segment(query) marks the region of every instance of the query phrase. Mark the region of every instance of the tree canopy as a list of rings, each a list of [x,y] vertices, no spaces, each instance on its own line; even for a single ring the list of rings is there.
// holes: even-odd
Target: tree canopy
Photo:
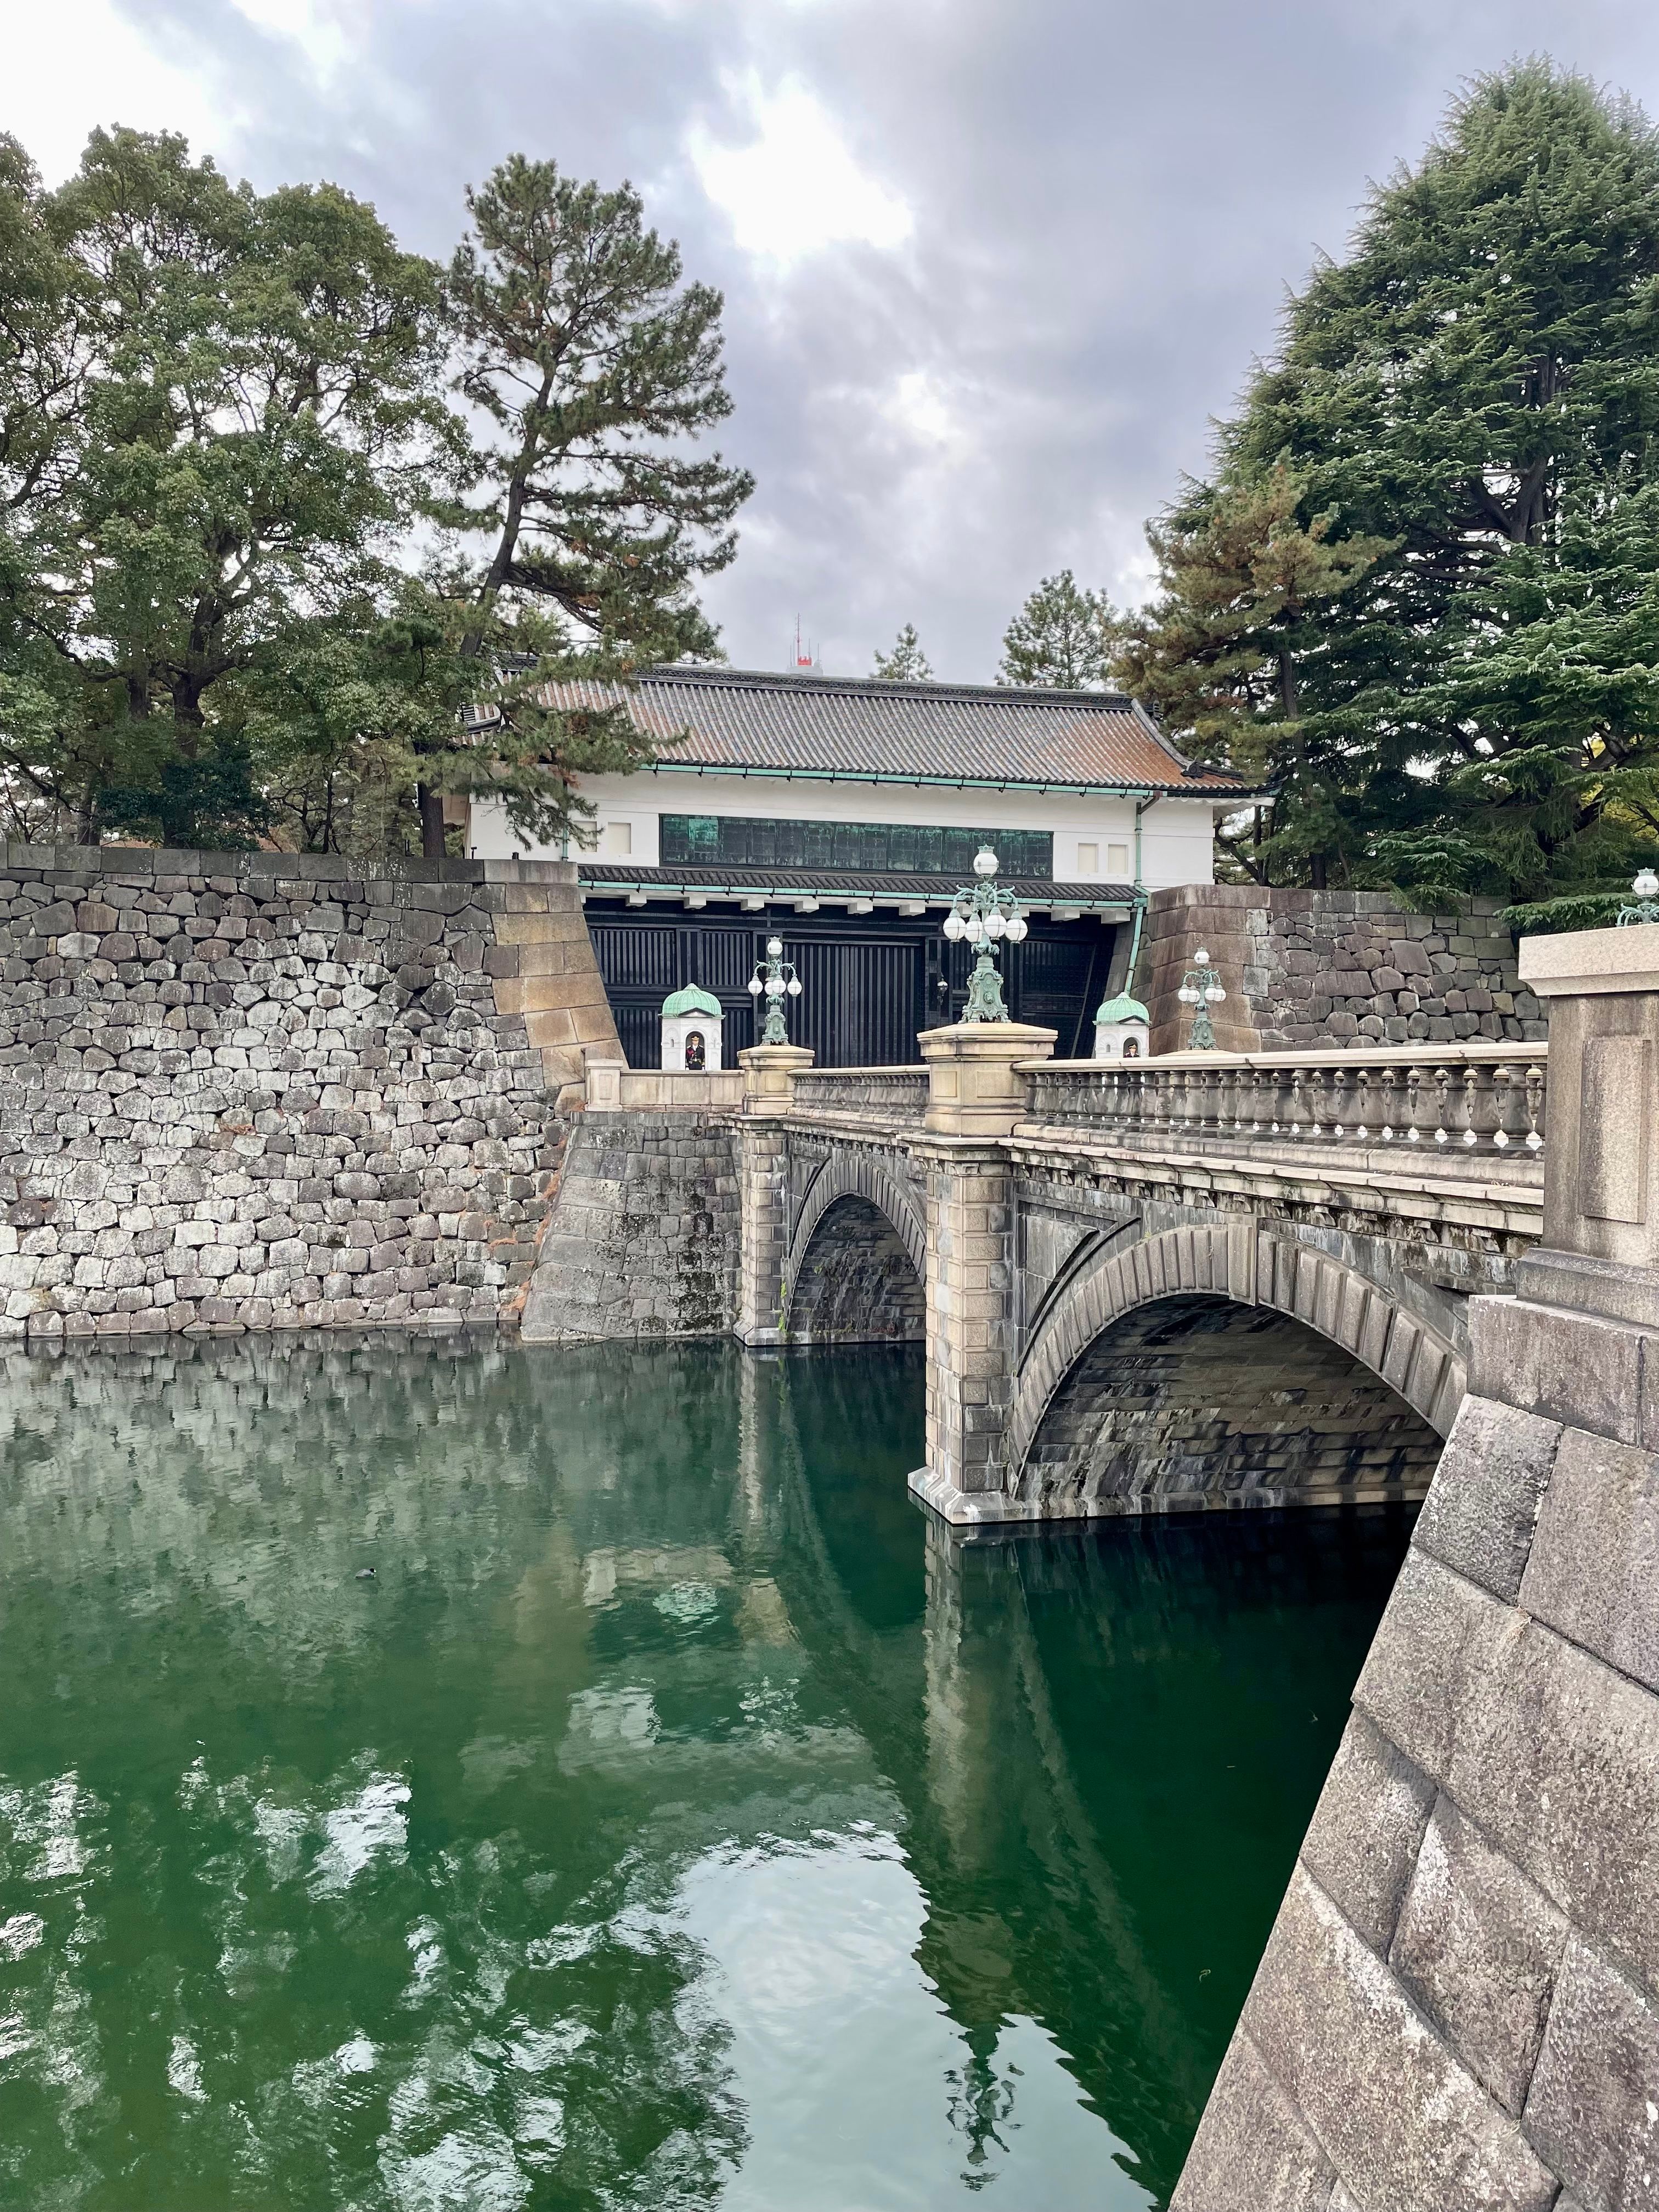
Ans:
[[[924,683],[933,680],[933,671],[921,647],[914,624],[907,623],[897,634],[894,646],[884,654],[878,650],[875,655],[872,673],[876,679],[897,682]]]
[[[744,473],[690,447],[730,411],[721,377],[719,295],[682,281],[678,252],[645,228],[641,202],[514,157],[469,199],[472,226],[447,271],[402,251],[370,208],[333,186],[235,186],[174,136],[94,132],[78,173],[48,192],[15,141],[0,138],[0,799],[15,830],[96,839],[114,829],[185,843],[240,843],[266,833],[303,845],[441,851],[446,792],[496,795],[526,836],[556,836],[586,812],[571,782],[578,770],[634,765],[649,749],[616,705],[616,685],[645,661],[717,653],[694,586],[732,556],[732,518],[751,486]],[[592,704],[557,714],[541,697],[550,678],[591,678]]]
[[[1104,593],[1079,586],[1069,567],[1042,580],[1006,629],[997,683],[1021,686],[1048,686],[1073,690],[1104,688],[1112,681],[1114,661],[1121,645],[1122,619]]]
[[[1389,884],[1422,898],[1483,890],[1532,902],[1612,887],[1659,842],[1655,671],[1659,662],[1659,137],[1638,107],[1537,59],[1474,82],[1419,164],[1373,191],[1346,259],[1322,262],[1287,308],[1281,346],[1220,429],[1212,477],[1188,486],[1152,530],[1160,591],[1127,642],[1128,681],[1201,754],[1274,779],[1280,791],[1270,836],[1237,848],[1237,865],[1269,880]]]

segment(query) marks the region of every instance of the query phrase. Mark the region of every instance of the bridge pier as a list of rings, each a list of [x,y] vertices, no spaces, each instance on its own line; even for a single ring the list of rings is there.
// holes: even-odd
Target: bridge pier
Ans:
[[[789,1242],[789,1158],[787,1138],[779,1121],[791,1110],[794,1075],[812,1064],[813,1052],[800,1047],[761,1045],[738,1054],[745,1083],[738,1139],[741,1208],[741,1272],[738,1312],[734,1333],[741,1342],[754,1348],[779,1346],[786,1340],[784,1265]]]
[[[909,1479],[916,1494],[954,1520],[975,1520],[1007,1487],[1006,1431],[1018,1355],[1011,1258],[1013,1220],[1012,1166],[1004,1140],[1027,1111],[1028,1086],[1018,1064],[1050,1057],[1057,1032],[1010,1023],[957,1025],[922,1034],[919,1041],[930,1079],[925,1140],[916,1148],[926,1173],[927,1237],[927,1463]]]

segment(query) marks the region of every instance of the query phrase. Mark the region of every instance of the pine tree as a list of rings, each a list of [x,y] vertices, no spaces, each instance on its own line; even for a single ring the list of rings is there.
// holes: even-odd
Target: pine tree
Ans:
[[[565,179],[552,164],[513,156],[468,198],[473,228],[452,260],[447,290],[459,341],[456,393],[487,429],[469,453],[459,495],[439,514],[454,533],[457,550],[428,572],[424,606],[410,611],[433,633],[425,683],[431,709],[416,742],[423,851],[441,854],[444,792],[489,793],[528,837],[556,838],[592,811],[572,787],[576,774],[631,769],[655,751],[617,698],[635,670],[658,661],[718,657],[717,635],[696,603],[694,586],[733,557],[732,517],[753,487],[747,472],[690,448],[732,410],[723,379],[720,295],[701,283],[683,283],[678,249],[645,228],[638,193]],[[554,678],[590,682],[593,705],[580,713],[550,710],[544,690]]]
[[[1652,339],[1659,279],[1659,137],[1639,109],[1540,60],[1480,80],[1460,99],[1421,161],[1374,191],[1346,259],[1321,264],[1288,309],[1279,356],[1255,377],[1240,415],[1221,428],[1215,475],[1164,520],[1170,560],[1161,609],[1136,646],[1139,685],[1170,697],[1218,654],[1213,627],[1181,580],[1190,533],[1201,543],[1210,514],[1246,510],[1279,470],[1297,491],[1293,526],[1351,566],[1338,588],[1308,596],[1298,620],[1285,617],[1279,701],[1251,696],[1249,720],[1285,726],[1267,748],[1285,792],[1276,815],[1275,865],[1305,878],[1321,849],[1350,881],[1394,884],[1425,899],[1462,888],[1533,900],[1609,888],[1654,846],[1649,816],[1659,745],[1644,671],[1653,664],[1659,552],[1652,507],[1659,476],[1659,362]]]
[[[1006,629],[997,682],[1006,685],[1049,686],[1071,690],[1105,688],[1112,680],[1113,661],[1121,642],[1122,620],[1104,593],[1079,587],[1070,568],[1042,580]]]
[[[907,623],[900,630],[892,648],[885,653],[877,651],[872,675],[878,680],[918,684],[933,681],[933,671],[922,649],[914,624]]]

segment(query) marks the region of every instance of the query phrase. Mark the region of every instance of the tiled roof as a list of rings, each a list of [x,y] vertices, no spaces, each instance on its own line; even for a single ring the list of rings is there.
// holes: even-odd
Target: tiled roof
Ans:
[[[684,733],[684,741],[666,745],[661,765],[701,771],[1098,790],[1150,790],[1201,797],[1248,794],[1241,781],[1213,769],[1191,769],[1144,712],[1123,694],[847,679],[678,665],[644,672],[624,696],[637,726],[665,742]],[[571,709],[613,704],[618,695],[611,687],[588,680],[551,684],[544,695],[550,706]]]
[[[811,869],[743,869],[682,866],[652,868],[602,860],[586,860],[579,863],[579,879],[583,888],[600,895],[638,890],[672,893],[684,890],[785,899],[799,896],[949,900],[963,887],[959,878],[905,872],[848,872]],[[1132,885],[1102,882],[1064,883],[1045,878],[1012,878],[998,877],[999,885],[1029,903],[1087,907],[1131,905],[1135,896]]]

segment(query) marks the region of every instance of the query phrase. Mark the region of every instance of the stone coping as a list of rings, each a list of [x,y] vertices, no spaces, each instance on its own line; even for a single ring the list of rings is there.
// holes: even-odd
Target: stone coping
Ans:
[[[403,881],[428,884],[577,884],[576,864],[569,861],[455,859],[432,860],[396,854],[368,858],[331,854],[306,854],[265,850],[221,851],[132,846],[42,845],[9,842],[3,847],[3,867],[84,877],[235,877],[323,881]]]
[[[1538,997],[1659,992],[1659,922],[1596,930],[1528,937],[1522,940],[1519,956],[1520,975]]]
[[[1138,1061],[1022,1060],[1012,1063],[1018,1073],[1100,1076],[1129,1073],[1249,1068],[1278,1069],[1336,1066],[1344,1067],[1366,1066],[1401,1066],[1449,1064],[1500,1065],[1531,1061],[1547,1064],[1549,1048],[1546,1041],[1420,1042],[1414,1045],[1347,1045],[1335,1039],[1328,1047],[1245,1053],[1220,1050],[1151,1054]]]

